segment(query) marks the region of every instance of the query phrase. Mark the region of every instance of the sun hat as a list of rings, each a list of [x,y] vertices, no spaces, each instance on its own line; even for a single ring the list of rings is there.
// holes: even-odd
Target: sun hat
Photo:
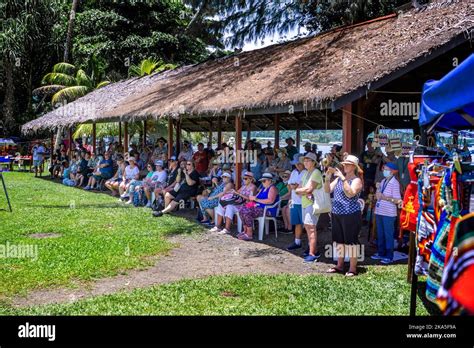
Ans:
[[[276,149],[276,152],[286,153],[284,154],[287,155],[287,151],[286,148],[278,148],[280,149]]]
[[[129,163],[131,161],[136,162],[136,158],[132,156],[128,158]]]
[[[310,142],[306,142],[304,145],[304,147],[308,147],[307,146],[311,147],[311,143]]]
[[[345,164],[351,164],[357,166],[358,166],[359,162],[359,160],[356,156],[352,155],[349,155],[340,163]]]
[[[231,173],[225,172],[223,173],[222,173],[221,177],[225,177],[229,178],[233,177],[229,174]]]
[[[299,153],[298,153],[293,156],[293,160],[290,163],[293,165],[295,165],[299,163],[303,163],[304,157],[304,155]]]
[[[398,168],[396,164],[391,162],[387,162],[386,164],[385,162],[385,166],[394,171],[398,171]]]
[[[248,171],[246,171],[243,176],[245,177],[249,177],[253,179],[255,179],[254,174],[252,172]]]
[[[305,156],[304,154],[304,158],[308,158],[315,162],[317,161],[317,157],[316,154],[312,153],[313,152],[308,152]]]
[[[262,181],[266,179],[269,179],[273,181],[274,179],[273,175],[272,174],[267,172],[268,173],[263,173],[262,177],[258,180],[261,181]]]
[[[295,140],[291,137],[289,137],[284,140],[286,141],[291,140],[294,144],[295,142]]]
[[[280,172],[279,176],[280,176],[281,179],[285,174],[289,176],[291,175],[291,171],[287,170],[283,172]]]

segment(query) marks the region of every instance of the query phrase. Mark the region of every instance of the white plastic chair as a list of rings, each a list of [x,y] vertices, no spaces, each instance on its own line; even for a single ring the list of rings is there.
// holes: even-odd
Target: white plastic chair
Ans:
[[[278,239],[277,230],[277,217],[279,216],[281,204],[281,200],[279,200],[270,206],[265,206],[263,216],[255,219],[254,220],[258,221],[258,240],[263,240],[263,233],[265,228],[265,234],[269,236],[269,224],[271,220],[274,224],[275,232],[275,238]],[[240,217],[239,213],[237,213],[237,229],[240,234],[242,230],[242,221]],[[268,209],[274,208],[277,207],[277,210],[275,216],[267,216],[266,214]]]

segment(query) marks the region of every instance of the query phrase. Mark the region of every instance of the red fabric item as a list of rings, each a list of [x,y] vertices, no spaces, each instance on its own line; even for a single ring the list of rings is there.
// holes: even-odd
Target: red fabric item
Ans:
[[[450,229],[448,235],[447,245],[446,248],[445,263],[447,263],[451,255],[453,247],[454,239],[455,235],[456,225],[459,219],[459,216],[454,216],[454,214],[451,218],[451,222]],[[458,174],[454,170],[451,176],[452,197],[453,201],[458,201],[458,209],[460,209],[459,201],[458,188]],[[459,214],[459,210],[457,213]]]
[[[474,265],[470,265],[466,270],[464,270],[453,285],[450,291],[453,298],[469,312],[474,315]]]
[[[413,163],[408,163],[408,169],[411,181],[408,185],[405,191],[403,198],[403,205],[400,214],[400,232],[407,231],[416,232],[417,219],[419,210],[418,189],[416,169],[416,165]]]

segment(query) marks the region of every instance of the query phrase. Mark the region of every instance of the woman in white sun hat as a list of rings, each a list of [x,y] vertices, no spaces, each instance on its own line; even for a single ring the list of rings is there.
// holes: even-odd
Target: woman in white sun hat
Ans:
[[[338,257],[338,261],[336,266],[329,269],[328,273],[343,273],[345,251],[349,247],[350,266],[346,276],[351,277],[357,275],[357,247],[359,244],[359,235],[362,224],[362,220],[361,207],[358,201],[361,192],[363,188],[363,173],[359,165],[359,160],[356,156],[348,155],[342,162],[344,174],[340,169],[333,167],[329,167],[327,171],[324,186],[326,192],[334,192],[334,197],[332,207],[331,218],[332,234],[333,240],[337,245]],[[331,181],[334,175],[336,180]]]

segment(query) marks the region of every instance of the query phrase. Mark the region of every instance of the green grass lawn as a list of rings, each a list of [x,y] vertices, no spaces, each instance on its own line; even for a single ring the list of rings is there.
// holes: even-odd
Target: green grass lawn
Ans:
[[[130,207],[119,203],[110,196],[71,188],[23,173],[4,173],[12,201],[14,212],[0,211],[0,245],[11,244],[33,244],[38,246],[38,259],[0,258],[0,315],[363,315],[408,315],[410,287],[406,282],[406,266],[368,267],[357,278],[349,279],[342,276],[312,275],[277,275],[216,276],[197,280],[185,280],[174,283],[87,299],[68,304],[50,305],[16,309],[9,306],[9,299],[35,289],[67,286],[117,274],[127,269],[142,268],[153,262],[148,256],[163,253],[173,247],[164,237],[173,233],[189,233],[200,230],[198,226],[182,218],[167,216],[157,219],[152,218],[148,209]],[[34,239],[29,236],[34,233],[60,233],[60,238]],[[0,209],[7,207],[2,191],[0,192]],[[429,314],[420,302],[418,308],[418,315]]]
[[[406,282],[406,267],[401,265],[390,267],[369,267],[366,273],[352,279],[347,279],[341,276],[312,275],[308,276],[290,275],[267,276],[263,275],[231,276],[222,276],[196,280],[186,280],[145,289],[138,289],[128,293],[123,292],[79,301],[71,304],[50,305],[18,310],[0,310],[0,314],[9,315],[409,315],[409,286]],[[417,315],[428,315],[427,311],[420,302]]]
[[[0,258],[0,301],[7,301],[11,296],[25,293],[30,290],[56,286],[70,286],[75,283],[113,275],[123,270],[144,267],[153,262],[148,256],[166,252],[174,246],[166,240],[165,235],[176,233],[190,233],[198,230],[198,226],[184,219],[175,217],[163,217],[159,221],[151,216],[150,209],[130,207],[120,203],[111,196],[68,187],[42,179],[35,179],[33,174],[19,173],[4,173],[14,212],[0,211],[0,245],[34,245],[38,247],[38,257],[36,261],[30,258]],[[60,233],[60,238],[34,239],[29,236],[34,233]],[[0,187],[0,209],[7,209],[7,203]]]

